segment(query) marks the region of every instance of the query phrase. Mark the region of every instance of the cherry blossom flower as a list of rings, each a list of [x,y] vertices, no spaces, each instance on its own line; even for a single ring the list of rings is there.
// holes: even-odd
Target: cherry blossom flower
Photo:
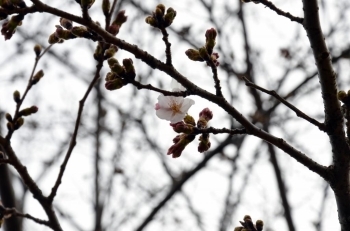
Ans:
[[[182,121],[190,107],[195,103],[194,100],[182,97],[169,96],[159,95],[158,98],[158,102],[155,106],[156,114],[160,119],[168,120],[172,123],[176,123]]]

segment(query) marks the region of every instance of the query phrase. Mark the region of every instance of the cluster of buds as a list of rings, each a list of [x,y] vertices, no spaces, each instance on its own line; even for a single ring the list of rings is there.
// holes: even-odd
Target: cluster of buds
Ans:
[[[23,115],[24,116],[28,116],[34,114],[38,112],[38,107],[36,106],[33,106],[26,108],[19,111],[17,117],[16,115],[14,119],[9,113],[5,113],[5,117],[8,122],[7,125],[7,127],[9,131],[13,131],[19,129],[24,123]],[[13,98],[16,104],[20,104],[22,100],[20,94],[20,92],[16,90],[13,94]]]
[[[11,19],[3,24],[1,30],[1,34],[4,36],[5,40],[11,39],[12,36],[15,32],[17,27],[21,26],[23,18],[24,20],[24,15],[18,14],[20,15],[15,15],[11,17]]]
[[[219,57],[218,53],[214,53],[213,50],[216,44],[216,41],[217,31],[213,28],[207,30],[205,34],[206,40],[206,42],[204,46],[198,49],[189,49],[185,52],[189,59],[194,61],[207,62],[208,67],[210,65],[210,61],[214,63],[215,67],[219,65],[218,59]]]
[[[123,59],[122,65],[119,64],[118,60],[114,58],[110,58],[109,60],[108,58],[108,63],[111,70],[111,72],[108,72],[105,79],[106,83],[105,84],[105,88],[109,90],[115,90],[119,89],[131,81],[135,79],[136,75],[136,74],[132,59]]]
[[[149,16],[145,18],[146,23],[156,28],[163,29],[171,25],[176,16],[176,11],[172,8],[171,7],[166,10],[166,13],[165,11],[165,7],[163,4],[159,4],[158,6],[157,4],[155,11]]]
[[[26,6],[25,2],[22,0],[1,0],[0,3],[0,7],[5,9],[12,10],[16,9],[17,8],[25,8]]]
[[[249,215],[245,215],[243,219],[244,221],[242,222],[241,220],[240,222],[242,226],[236,227],[235,227],[234,231],[262,231],[263,229],[263,225],[264,225],[262,220],[257,220],[255,225],[254,225],[250,216]]]
[[[73,26],[73,25],[72,21],[61,17],[60,21],[60,25],[56,25],[56,31],[52,34],[49,37],[48,42],[51,44],[57,43],[61,43],[65,40],[74,39],[78,37],[80,37],[90,39],[94,41],[98,40],[97,36],[98,37],[96,33],[88,29],[87,27],[83,26]]]
[[[350,89],[347,93],[344,91],[339,91],[337,95],[338,100],[339,100],[346,105],[346,107],[350,108]]]
[[[173,158],[176,158],[180,156],[187,145],[193,141],[196,135],[195,132],[199,129],[207,128],[208,122],[213,118],[213,114],[207,107],[200,112],[199,117],[197,125],[193,117],[187,114],[182,121],[175,123],[170,124],[174,131],[181,134],[176,136],[173,140],[173,145],[169,148],[167,154],[170,155],[171,153]],[[205,133],[199,137],[198,152],[202,153],[209,149],[211,144],[209,140],[209,134]]]
[[[115,20],[112,23],[107,30],[110,33],[115,36],[118,34],[121,27],[127,20],[127,16],[125,14],[125,10],[123,10],[117,13]]]
[[[94,54],[94,58],[95,60],[99,60],[102,56],[104,61],[105,60],[112,58],[118,50],[117,46],[110,44],[109,44],[98,42],[98,43],[95,50]]]
[[[81,7],[83,9],[88,9],[94,4],[95,0],[75,0]]]

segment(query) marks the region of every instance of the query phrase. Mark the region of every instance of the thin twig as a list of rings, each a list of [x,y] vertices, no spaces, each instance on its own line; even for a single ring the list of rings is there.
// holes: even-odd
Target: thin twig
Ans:
[[[278,8],[271,2],[267,0],[254,0],[261,3],[269,8],[273,11],[274,11],[279,15],[283,16],[290,19],[292,21],[298,22],[298,23],[302,24],[304,19],[299,17],[294,16],[288,12],[285,12]]]
[[[289,108],[296,113],[297,116],[306,120],[312,124],[316,126],[322,131],[326,132],[326,128],[324,124],[319,122],[316,120],[308,116],[300,110],[290,103],[284,99],[274,91],[267,90],[253,83],[243,76],[242,78],[245,82],[247,87],[248,86],[254,88],[274,97]]]

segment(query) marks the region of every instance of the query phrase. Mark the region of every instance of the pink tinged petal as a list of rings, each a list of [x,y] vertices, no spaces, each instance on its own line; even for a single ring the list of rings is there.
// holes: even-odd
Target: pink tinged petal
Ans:
[[[159,110],[161,108],[158,102],[157,104],[156,102],[155,106],[155,110]]]

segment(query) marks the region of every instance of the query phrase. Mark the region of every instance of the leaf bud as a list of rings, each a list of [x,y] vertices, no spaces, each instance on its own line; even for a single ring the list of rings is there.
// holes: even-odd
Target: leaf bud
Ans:
[[[111,67],[110,65],[111,70],[121,76],[123,76],[125,73],[125,68],[118,63],[113,64]]]
[[[34,76],[33,76],[31,84],[32,83],[33,85],[39,82],[40,80],[44,75],[44,74],[43,70],[38,71]]]
[[[20,92],[16,90],[15,92],[14,90],[13,97],[14,101],[17,103],[19,103],[21,101],[20,96]]]

